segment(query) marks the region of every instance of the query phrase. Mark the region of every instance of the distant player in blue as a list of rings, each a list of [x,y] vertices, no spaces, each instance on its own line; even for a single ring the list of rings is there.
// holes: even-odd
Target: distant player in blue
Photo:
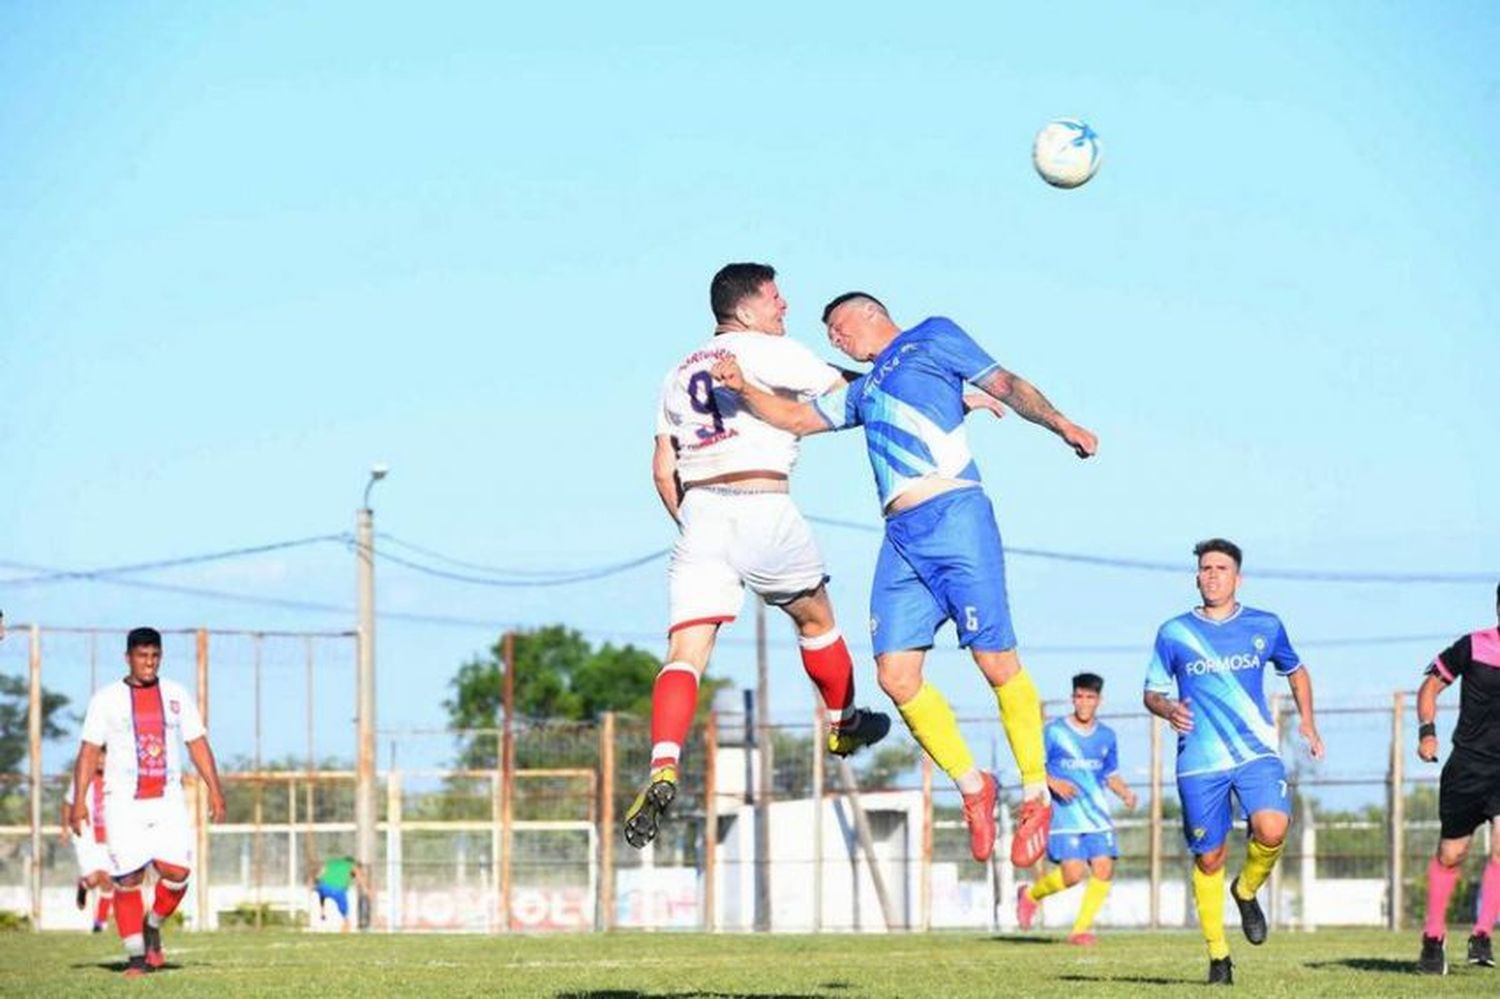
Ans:
[[[1255,896],[1281,854],[1290,819],[1291,804],[1276,731],[1264,693],[1264,670],[1268,664],[1288,680],[1300,717],[1299,730],[1316,760],[1325,752],[1315,724],[1311,680],[1277,615],[1239,605],[1236,598],[1243,552],[1234,542],[1213,538],[1194,547],[1198,559],[1197,586],[1204,604],[1161,625],[1145,683],[1144,706],[1169,722],[1178,734],[1177,779],[1187,845],[1194,855],[1193,890],[1210,957],[1209,984],[1233,984],[1232,965],[1223,926],[1224,876],[1228,832],[1234,817],[1230,796],[1232,790],[1251,829],[1245,865],[1230,887],[1248,940],[1257,946],[1267,938],[1267,921]]]
[[[1120,775],[1115,730],[1095,719],[1105,682],[1097,674],[1084,672],[1073,677],[1072,714],[1050,720],[1044,729],[1048,782],[1052,794],[1054,813],[1048,841],[1048,857],[1057,866],[1034,884],[1018,887],[1017,912],[1022,929],[1031,929],[1040,900],[1088,878],[1083,901],[1067,942],[1087,946],[1097,942],[1090,928],[1109,891],[1118,850],[1106,788],[1120,798],[1128,809],[1134,809],[1138,799]]]
[[[991,504],[984,495],[964,430],[964,386],[969,383],[1026,419],[1051,429],[1081,458],[1094,454],[1098,443],[1093,433],[1066,420],[1034,386],[1002,367],[951,320],[934,317],[903,331],[874,296],[854,291],[834,299],[822,313],[833,347],[873,367],[842,390],[805,404],[749,386],[734,359],[720,361],[712,373],[725,389],[739,394],[762,420],[801,436],[862,426],[887,527],[871,595],[871,631],[880,685],[893,700],[915,739],[960,788],[974,859],[988,861],[994,847],[997,788],[994,776],[977,768],[946,699],[921,676],[925,654],[941,624],[953,620],[959,637],[996,693],[1001,721],[1022,776],[1023,798],[1010,860],[1021,868],[1036,863],[1044,853],[1051,812],[1045,764],[1039,694],[1017,657],[1006,592],[1003,549]]]

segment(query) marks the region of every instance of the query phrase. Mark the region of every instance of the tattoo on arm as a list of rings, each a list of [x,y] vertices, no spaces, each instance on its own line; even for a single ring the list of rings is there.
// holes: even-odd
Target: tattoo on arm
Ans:
[[[980,381],[978,387],[1005,403],[1008,407],[1028,421],[1056,430],[1066,423],[1065,418],[1035,386],[1019,376],[998,366],[994,371]]]
[[[1171,714],[1174,704],[1167,696],[1155,691],[1148,691],[1144,696],[1144,705],[1148,710],[1162,718],[1168,718]]]

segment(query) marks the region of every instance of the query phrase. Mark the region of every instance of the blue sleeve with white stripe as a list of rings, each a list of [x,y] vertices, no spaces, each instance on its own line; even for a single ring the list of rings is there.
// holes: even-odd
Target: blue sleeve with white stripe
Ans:
[[[1284,625],[1278,618],[1277,623],[1277,634],[1269,658],[1274,664],[1278,674],[1284,676],[1294,672],[1301,664],[1301,659],[1291,644]]]
[[[1175,692],[1176,685],[1171,669],[1172,653],[1171,644],[1165,633],[1165,628],[1158,631],[1153,656],[1148,667],[1145,684],[1145,691],[1169,695]]]
[[[935,361],[962,380],[972,382],[997,367],[998,363],[961,328],[950,320],[938,317],[928,321],[937,328],[931,342]]]
[[[818,397],[812,401],[812,405],[831,430],[838,431],[862,425],[863,421],[858,405],[859,395],[858,387],[863,384],[863,377],[844,387]]]
[[[1102,768],[1100,772],[1101,779],[1107,779],[1118,772],[1117,739],[1112,729],[1108,734],[1108,740]]]

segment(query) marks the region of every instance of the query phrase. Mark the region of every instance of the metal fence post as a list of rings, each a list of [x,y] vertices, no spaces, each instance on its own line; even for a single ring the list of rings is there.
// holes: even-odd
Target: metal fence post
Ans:
[[[1150,718],[1150,779],[1149,856],[1149,925],[1153,930],[1161,927],[1162,828],[1163,819],[1162,780],[1163,761],[1162,756],[1162,719],[1153,714]]]
[[[39,626],[33,623],[29,629],[29,686],[28,709],[29,804],[31,867],[29,881],[32,931],[39,931],[42,912],[43,841],[41,832],[42,822],[42,693],[41,674],[42,664],[41,635]],[[76,793],[81,797],[86,793],[80,788]]]
[[[1390,757],[1389,798],[1389,899],[1388,928],[1394,931],[1401,930],[1403,919],[1404,895],[1404,851],[1405,835],[1403,729],[1405,693],[1398,690],[1393,696]]]
[[[392,767],[387,773],[387,799],[386,844],[387,868],[385,878],[385,891],[387,915],[387,930],[399,931],[404,925],[403,898],[403,841],[402,837],[403,799],[401,772]]]
[[[503,642],[503,651],[505,672],[503,689],[504,709],[501,754],[502,800],[501,829],[502,851],[500,874],[501,910],[502,929],[508,933],[512,927],[513,818],[514,814],[515,774],[513,718],[514,714],[514,678],[515,662],[513,633],[507,632]]]
[[[705,759],[704,782],[704,811],[703,910],[701,916],[702,928],[707,932],[714,932],[717,924],[717,842],[718,822],[717,799],[717,714],[710,710],[707,719],[704,734]]]
[[[820,696],[815,698],[812,748],[812,850],[813,932],[821,932],[823,928],[824,893],[823,826],[825,767],[826,714]]]
[[[923,753],[921,775],[922,783],[923,819],[921,846],[920,885],[920,897],[921,929],[925,932],[931,929],[932,915],[932,871],[934,840],[934,805],[933,792],[934,770],[932,757]]]
[[[614,821],[616,714],[606,710],[603,714],[600,738],[600,830],[599,834],[600,866],[599,911],[598,924],[602,930],[612,930],[615,924],[615,894]]]
[[[208,825],[208,790],[204,781],[198,778],[195,782],[195,861],[196,869],[195,888],[196,930],[212,930],[216,923],[216,914],[211,910],[210,893],[210,849]],[[200,627],[195,634],[195,662],[198,711],[206,727],[209,723],[209,675],[210,651],[208,630]]]

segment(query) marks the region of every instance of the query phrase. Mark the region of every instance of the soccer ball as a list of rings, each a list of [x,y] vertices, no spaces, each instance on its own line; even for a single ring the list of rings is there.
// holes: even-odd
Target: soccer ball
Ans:
[[[1044,181],[1055,187],[1069,189],[1079,187],[1095,175],[1100,165],[1102,152],[1097,134],[1084,122],[1078,119],[1058,119],[1048,123],[1037,133],[1033,147],[1032,158],[1035,168]]]

